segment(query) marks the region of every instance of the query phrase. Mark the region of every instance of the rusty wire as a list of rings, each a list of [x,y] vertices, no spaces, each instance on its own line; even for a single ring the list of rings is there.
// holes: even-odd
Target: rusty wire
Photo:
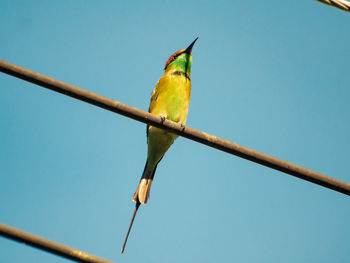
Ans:
[[[9,226],[0,223],[0,235],[19,242],[38,248],[63,257],[69,259],[79,262],[90,263],[112,263],[112,262],[95,256],[79,250],[57,243],[35,235],[31,234]]]
[[[350,184],[311,170],[302,167],[259,152],[220,138],[192,128],[178,124],[169,120],[164,120],[160,117],[133,107],[71,85],[24,68],[2,60],[0,60],[0,71],[13,76],[66,95],[133,119],[141,122],[167,130],[179,135],[217,149],[257,163],[302,179],[350,196]]]
[[[322,3],[335,7],[344,11],[350,12],[350,2],[343,0],[315,0]]]

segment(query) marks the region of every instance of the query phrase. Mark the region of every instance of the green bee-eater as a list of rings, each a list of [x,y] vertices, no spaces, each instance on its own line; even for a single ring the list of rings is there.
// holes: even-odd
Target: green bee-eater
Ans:
[[[149,108],[149,112],[162,117],[162,119],[168,119],[172,121],[180,123],[184,125],[186,121],[191,91],[191,80],[190,76],[192,60],[192,55],[191,51],[198,37],[186,49],[182,49],[174,53],[167,61],[164,69],[165,73],[158,81],[152,93],[151,100]],[[140,204],[146,204],[149,197],[152,183],[156,169],[158,164],[174,141],[179,136],[159,128],[151,126],[147,126],[147,134],[148,152],[147,159],[143,174],[137,189],[132,199],[136,204],[135,210],[123,245],[122,252],[123,254],[132,225]]]

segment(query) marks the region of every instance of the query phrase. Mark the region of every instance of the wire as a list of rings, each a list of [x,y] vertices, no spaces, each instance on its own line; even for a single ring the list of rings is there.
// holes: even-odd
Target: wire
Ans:
[[[0,223],[0,235],[8,238],[46,251],[63,257],[69,259],[79,262],[90,263],[112,263],[112,262],[92,255],[82,251],[60,244],[43,238],[20,230]]]
[[[271,168],[294,176],[299,178],[325,187],[350,196],[350,184],[322,174],[256,151],[237,144],[206,133],[171,121],[141,110],[85,90],[54,79],[2,60],[0,60],[0,71],[13,76],[66,95],[133,119],[154,126],[167,130],[189,139],[254,162]]]
[[[338,8],[344,11],[350,12],[350,2],[343,0],[315,0],[325,4]]]

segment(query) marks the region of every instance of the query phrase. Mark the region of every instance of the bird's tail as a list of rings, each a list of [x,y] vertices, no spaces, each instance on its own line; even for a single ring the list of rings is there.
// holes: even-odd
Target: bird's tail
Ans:
[[[132,219],[122,248],[121,253],[123,253],[133,224],[136,215],[141,204],[146,204],[150,194],[150,191],[157,165],[152,169],[151,170],[148,166],[148,162],[147,160],[141,180],[135,193],[133,196],[132,200],[136,202],[136,204]]]
[[[148,166],[148,162],[146,162],[146,163],[142,177],[136,191],[133,196],[132,200],[136,202],[136,203],[140,202],[142,204],[146,204],[150,194],[150,191],[152,183],[157,166],[157,165],[152,169]]]

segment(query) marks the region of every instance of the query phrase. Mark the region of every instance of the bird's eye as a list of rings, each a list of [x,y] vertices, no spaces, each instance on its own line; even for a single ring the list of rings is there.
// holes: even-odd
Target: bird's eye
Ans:
[[[178,56],[179,57],[182,53],[178,53],[180,54],[176,54],[173,58],[173,60],[176,60]]]

